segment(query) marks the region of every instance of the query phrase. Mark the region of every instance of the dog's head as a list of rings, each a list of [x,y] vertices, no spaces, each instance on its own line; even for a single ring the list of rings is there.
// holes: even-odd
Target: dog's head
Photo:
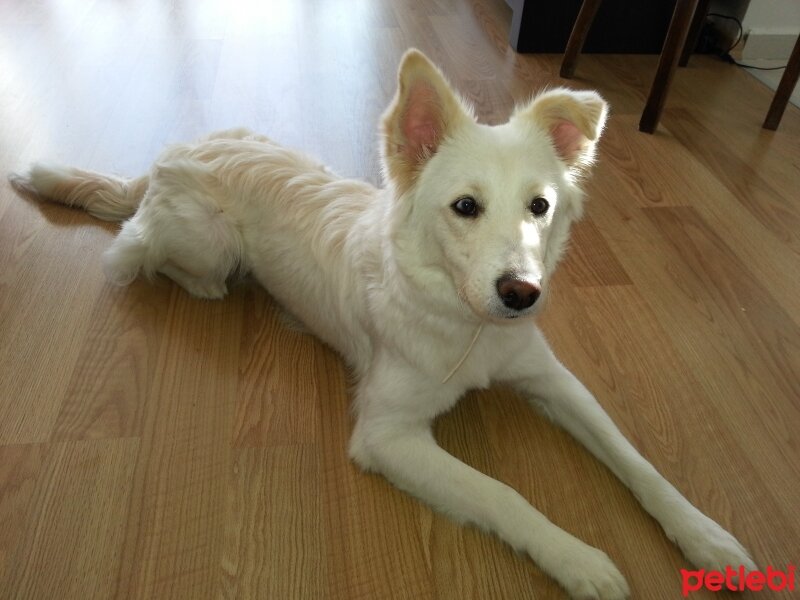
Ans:
[[[477,123],[470,107],[454,92],[438,69],[420,51],[410,50],[401,61],[397,94],[383,117],[383,159],[386,178],[395,195],[393,239],[403,270],[443,303],[458,297],[481,319],[503,320],[533,315],[540,304],[539,297],[546,291],[549,278],[566,245],[570,223],[581,215],[582,195],[576,181],[592,162],[595,146],[607,117],[607,104],[594,92],[554,89],[536,96],[526,106],[518,107],[507,123],[495,127]]]

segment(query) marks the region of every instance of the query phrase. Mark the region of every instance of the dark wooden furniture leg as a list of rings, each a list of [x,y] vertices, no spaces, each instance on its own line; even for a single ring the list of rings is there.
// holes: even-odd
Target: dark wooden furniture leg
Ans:
[[[786,69],[782,77],[767,114],[763,127],[770,130],[776,130],[780,122],[790,97],[797,83],[800,76],[800,36],[799,36],[791,55]]]
[[[686,67],[690,58],[697,45],[698,40],[703,28],[708,11],[710,0],[699,0],[687,37],[686,43],[684,44],[680,59],[677,66]]]
[[[643,114],[640,121],[639,130],[646,133],[653,133],[657,126],[679,57],[680,52],[685,44],[689,28],[699,0],[677,0],[676,5],[660,57],[658,66]]]
[[[581,52],[592,23],[603,0],[584,0],[566,46],[565,53],[561,66],[560,75],[563,78],[572,78],[574,74],[578,58]]]

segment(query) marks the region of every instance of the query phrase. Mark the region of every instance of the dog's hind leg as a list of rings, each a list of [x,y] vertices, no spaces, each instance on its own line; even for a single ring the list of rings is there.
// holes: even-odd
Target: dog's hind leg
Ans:
[[[163,265],[159,268],[159,272],[165,275],[177,283],[192,295],[199,298],[212,299],[221,299],[227,294],[227,287],[225,281],[214,275],[203,277],[196,276],[189,273],[178,266],[168,262]]]
[[[144,201],[140,210],[126,226],[134,224],[147,244],[148,252],[143,269],[146,275],[151,276],[160,273],[170,278],[196,297],[211,299],[222,298],[227,292],[226,279],[238,268],[243,271],[244,243],[231,207],[215,176],[200,162],[182,159],[173,159],[167,164],[160,164],[155,167],[151,194]]]
[[[628,584],[613,563],[603,552],[584,543],[552,523],[510,487],[481,473],[457,459],[438,446],[432,434],[430,421],[419,412],[440,402],[441,387],[429,388],[413,382],[420,380],[417,370],[389,367],[378,360],[358,390],[359,417],[350,443],[350,456],[363,468],[379,472],[401,489],[417,497],[457,521],[473,523],[483,529],[494,533],[518,550],[527,553],[542,569],[553,577],[575,598],[593,598],[601,600],[621,600],[628,597]]]
[[[227,294],[226,278],[235,271],[241,259],[241,244],[238,233],[229,224],[222,222],[222,218],[212,216],[207,219],[199,219],[195,217],[188,219],[178,218],[165,225],[160,223],[167,230],[159,234],[160,259],[155,270],[173,280],[193,296],[208,299],[220,299]]]
[[[556,359],[541,338],[527,357],[522,355],[508,378],[532,403],[555,422],[569,432],[610,469],[634,494],[644,507],[661,525],[669,538],[679,546],[687,558],[698,567],[723,571],[727,565],[742,565],[749,570],[755,569],[756,565],[743,547],[733,536],[691,504],[641,456],[622,434],[589,391]]]
[[[216,213],[210,213],[206,206],[192,206],[190,199],[180,198],[173,202],[154,197],[131,219],[125,223],[112,245],[103,255],[104,269],[109,280],[118,285],[128,285],[142,272],[150,279],[160,272],[173,280],[195,297],[210,299],[222,298],[227,292],[226,279],[235,269],[241,259],[241,241],[235,228]]]
[[[145,263],[148,252],[148,247],[143,238],[141,230],[135,217],[125,223],[111,246],[103,255],[103,265],[107,278],[116,285],[128,285],[136,278]]]

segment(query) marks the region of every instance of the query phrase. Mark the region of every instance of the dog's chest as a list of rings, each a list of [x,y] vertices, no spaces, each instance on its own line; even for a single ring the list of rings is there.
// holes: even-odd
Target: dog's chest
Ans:
[[[417,337],[411,348],[416,365],[438,384],[451,389],[455,388],[464,391],[469,389],[486,388],[503,373],[519,354],[525,340],[516,332],[511,332],[506,328],[484,325],[480,332],[476,330],[459,332],[449,335]]]

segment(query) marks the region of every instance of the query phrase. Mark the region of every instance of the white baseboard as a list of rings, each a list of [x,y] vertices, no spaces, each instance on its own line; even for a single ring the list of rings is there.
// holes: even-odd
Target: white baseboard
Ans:
[[[746,36],[741,53],[742,60],[786,60],[788,59],[800,33],[781,33],[752,30]]]

